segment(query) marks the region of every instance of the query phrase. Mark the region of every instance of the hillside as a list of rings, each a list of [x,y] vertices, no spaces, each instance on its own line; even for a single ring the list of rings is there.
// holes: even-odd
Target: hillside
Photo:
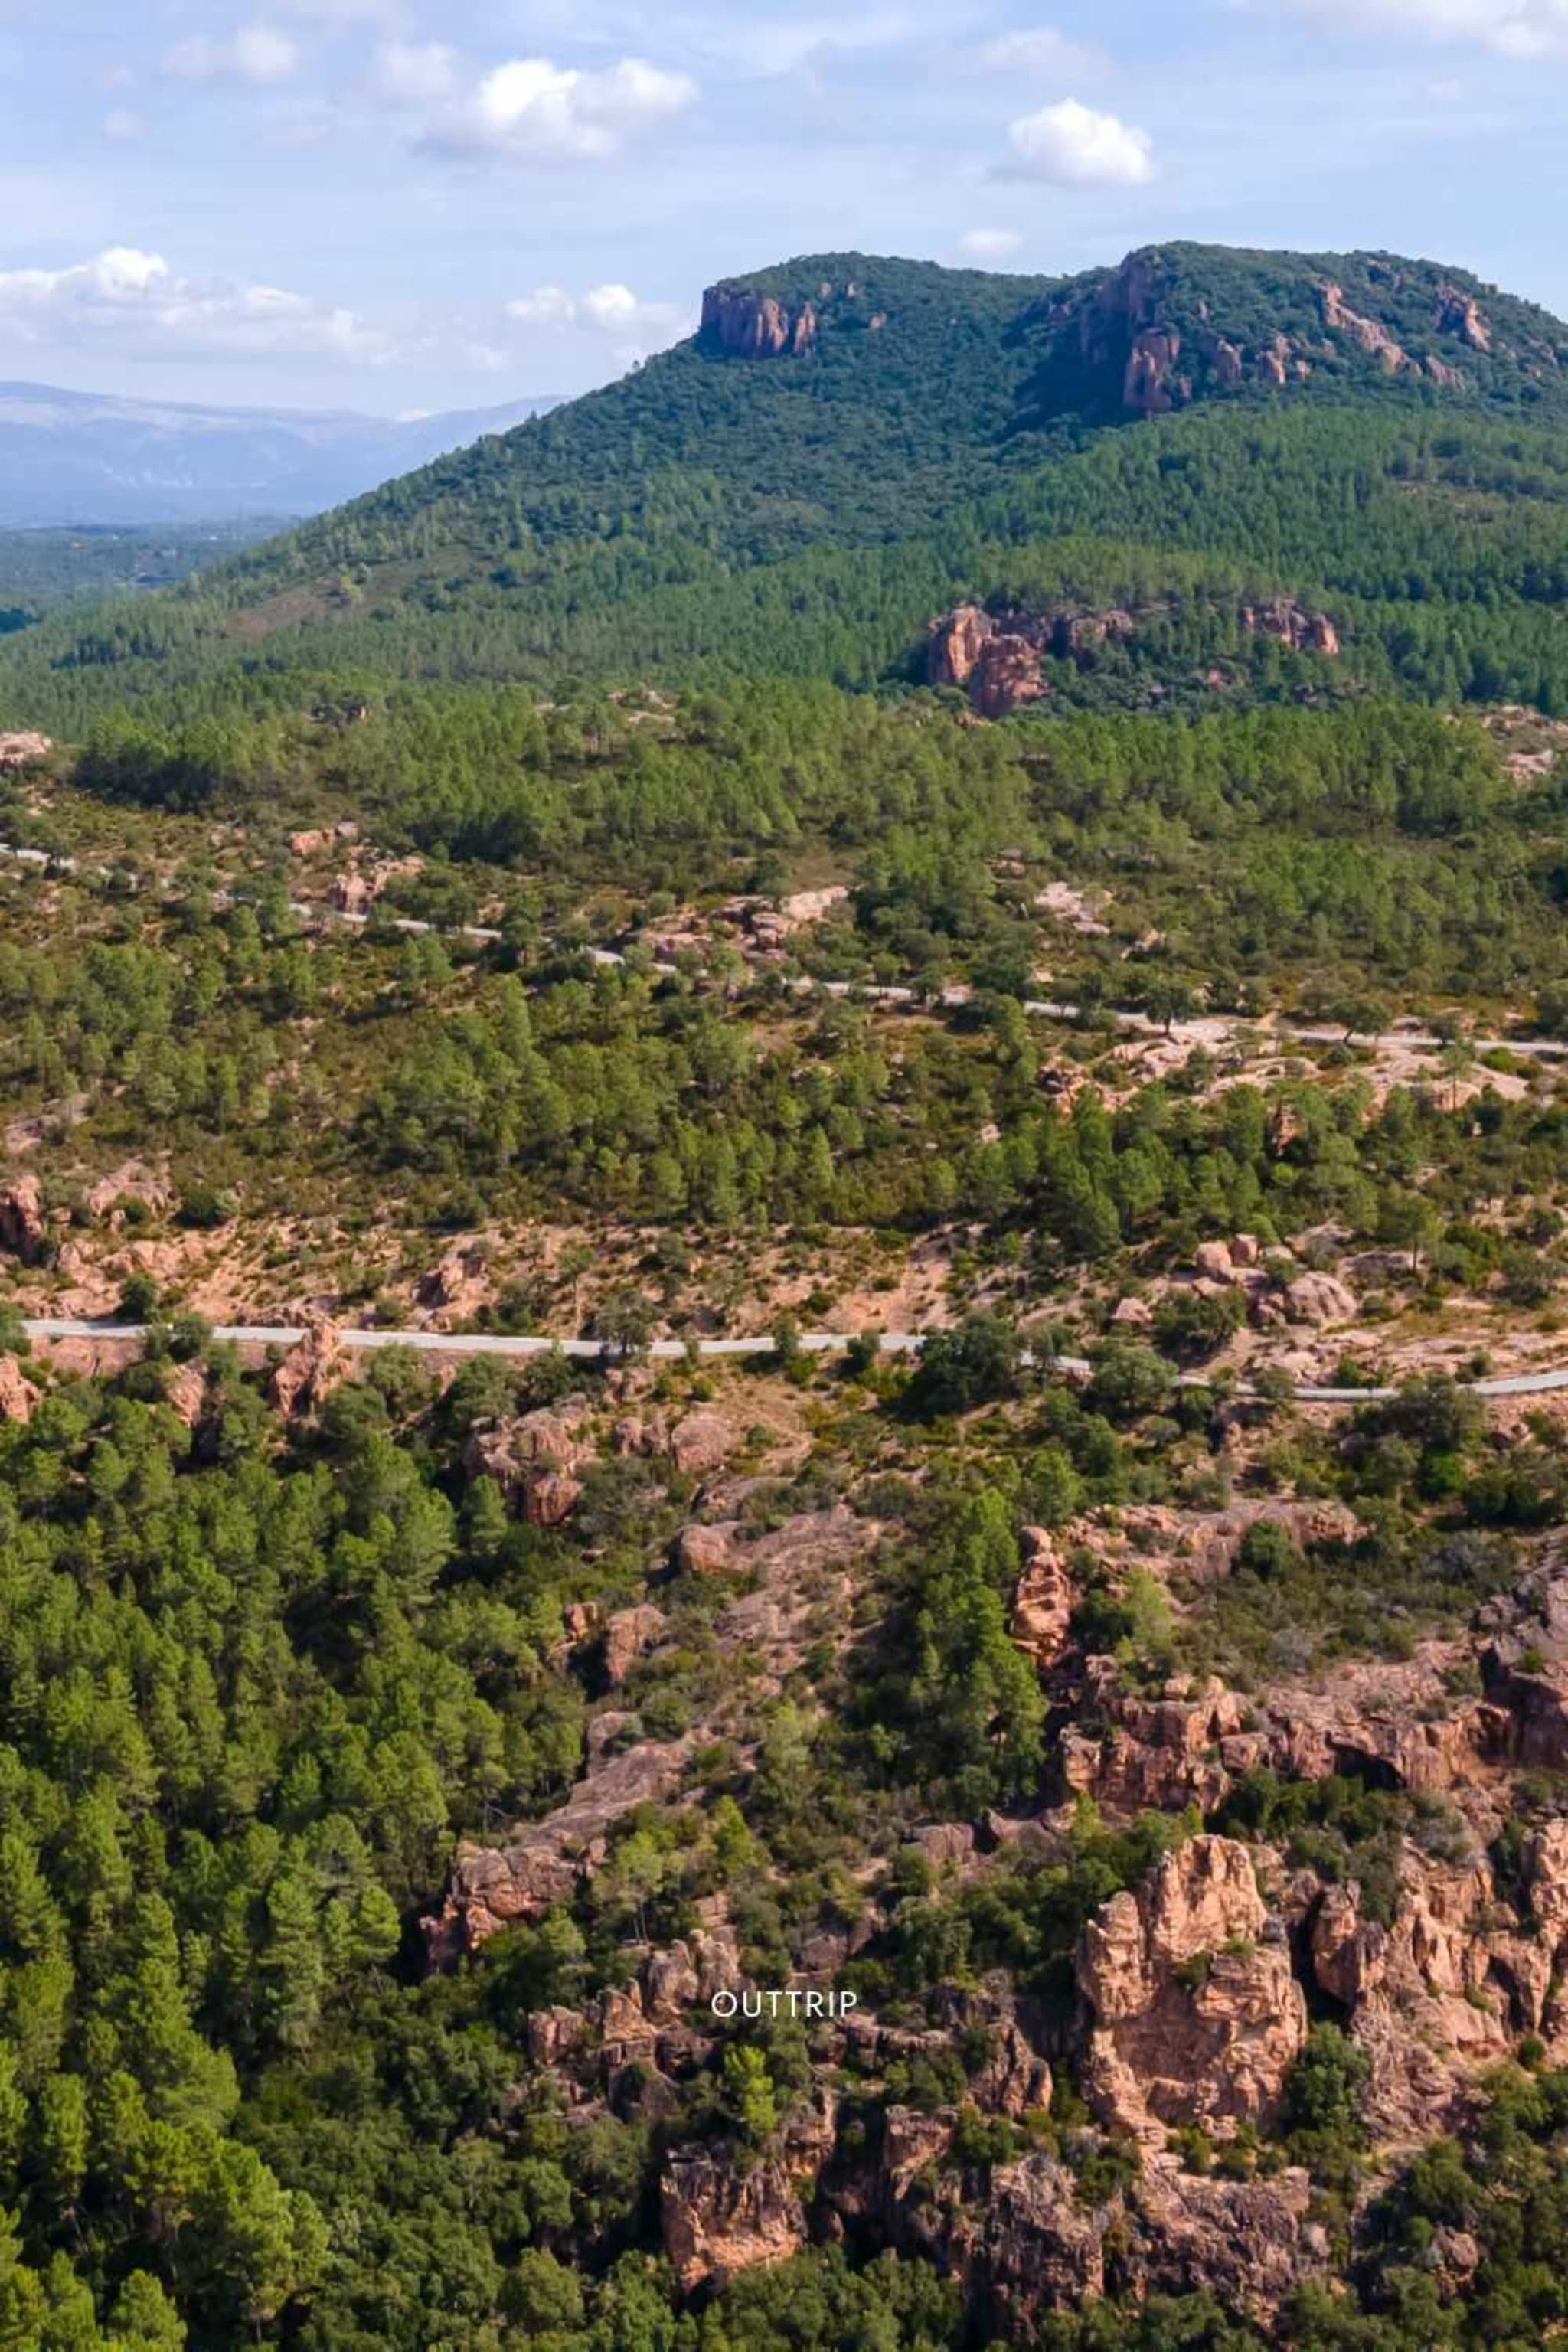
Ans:
[[[1435,264],[1165,247],[1071,280],[1006,278],[839,255],[710,289],[696,337],[625,380],[163,591],[48,614],[0,644],[0,2352],[1524,2352],[1568,2329],[1568,534],[1563,329]]]
[[[847,255],[818,257],[709,290],[700,333],[612,386],[438,461],[262,548],[171,600],[47,634],[0,667],[5,714],[75,733],[109,702],[190,682],[205,698],[245,674],[329,666],[365,677],[547,678],[559,673],[830,676],[858,684],[921,671],[925,624],[946,604],[1074,591],[1054,573],[1061,538],[1077,541],[1083,605],[1123,606],[1133,589],[1177,612],[1188,679],[1235,650],[1213,614],[1284,596],[1329,611],[1345,654],[1336,677],[1429,695],[1492,696],[1568,708],[1568,676],[1553,621],[1568,566],[1561,419],[1568,410],[1568,328],[1453,269],[1367,255],[1254,255],[1174,245],[1069,282],[1010,278]],[[1196,572],[1159,578],[1181,551],[1204,558]]]

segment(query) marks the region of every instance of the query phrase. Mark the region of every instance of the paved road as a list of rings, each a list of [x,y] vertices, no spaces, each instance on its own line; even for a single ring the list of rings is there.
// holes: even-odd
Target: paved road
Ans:
[[[347,1349],[364,1351],[397,1347],[444,1356],[492,1356],[521,1360],[557,1349],[568,1358],[600,1362],[616,1360],[614,1351],[599,1340],[543,1335],[456,1334],[427,1329],[340,1328],[339,1338]],[[24,1318],[24,1328],[33,1339],[144,1339],[148,1327],[113,1318]],[[1568,1367],[1460,1383],[1480,1398],[1524,1397],[1568,1391]],[[306,1336],[302,1327],[249,1324],[215,1327],[214,1338],[226,1342],[290,1347]],[[1354,1404],[1394,1397],[1396,1388],[1297,1384],[1293,1394],[1300,1402]],[[775,1341],[768,1335],[698,1340],[697,1352],[704,1359],[757,1357],[775,1353]],[[851,1344],[851,1335],[821,1331],[801,1334],[797,1344],[805,1353],[839,1353]],[[918,1354],[931,1335],[923,1332],[883,1332],[878,1338],[884,1354]],[[1088,1377],[1093,1368],[1088,1359],[1071,1354],[1037,1360],[1026,1354],[1026,1360],[1068,1377]],[[646,1352],[655,1360],[679,1360],[688,1354],[686,1342],[668,1339],[653,1341]],[[1204,1374],[1179,1374],[1178,1385],[1198,1388],[1209,1385]],[[1240,1383],[1237,1393],[1248,1395],[1247,1384]]]
[[[409,936],[439,935],[487,944],[500,943],[505,935],[499,929],[477,925],[437,926],[423,919],[343,910],[290,900],[289,912],[313,930],[337,926],[361,929],[372,923]],[[970,1002],[972,991],[959,983],[930,994],[904,985],[817,981],[803,975],[789,983],[799,993],[818,992],[835,997],[903,1005],[931,1003],[950,1010]],[[1214,1020],[1230,1017],[1213,1013],[1203,1020],[1165,1024],[1136,1010],[1107,1010],[1105,1017],[1122,1033],[1199,1041]],[[1233,1026],[1268,1029],[1300,1043],[1337,1045],[1345,1041],[1344,1024],[1314,1024],[1275,1015],[1248,1020],[1235,1016]],[[0,857],[11,857],[36,868],[79,873],[105,883],[116,878],[113,869],[0,841]],[[1467,1040],[1476,1054],[1500,1051],[1543,1058],[1568,1056],[1568,1039],[1486,1035]],[[1355,1039],[1363,1046],[1379,1050],[1438,1048],[1447,1041],[1436,1034],[1408,1025]],[[1063,1022],[1076,1022],[1082,1009],[1068,1000],[1023,1000],[1025,1013]],[[624,953],[600,946],[582,950],[594,963],[620,967],[628,961]],[[650,969],[659,976],[676,976],[678,966],[655,959]]]

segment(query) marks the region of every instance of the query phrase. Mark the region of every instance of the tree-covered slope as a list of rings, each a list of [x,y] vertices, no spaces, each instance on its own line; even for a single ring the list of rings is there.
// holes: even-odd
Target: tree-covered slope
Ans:
[[[114,700],[176,687],[209,701],[229,681],[330,662],[374,676],[544,678],[566,671],[826,675],[861,684],[909,666],[929,614],[953,597],[999,592],[1020,565],[1003,552],[1072,536],[1215,554],[1260,593],[1320,591],[1400,614],[1355,619],[1372,683],[1402,675],[1421,693],[1498,679],[1526,698],[1559,699],[1551,628],[1565,568],[1561,424],[1568,396],[1568,328],[1451,268],[1371,255],[1272,256],[1173,245],[1070,282],[1006,277],[849,255],[814,257],[709,290],[700,332],[615,384],[417,472],[264,547],[174,596],[59,622],[8,652],[0,677],[3,714],[76,733]],[[1461,640],[1437,656],[1400,632],[1414,605],[1438,606]]]

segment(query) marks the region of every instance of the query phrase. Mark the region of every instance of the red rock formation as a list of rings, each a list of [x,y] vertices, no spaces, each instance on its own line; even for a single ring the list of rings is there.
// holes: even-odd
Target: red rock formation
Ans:
[[[807,299],[793,307],[778,299],[742,288],[712,287],[704,291],[700,331],[726,351],[749,359],[803,354],[814,347],[818,326],[814,304]]]
[[[1377,360],[1386,373],[1395,373],[1417,364],[1380,323],[1355,311],[1344,300],[1342,288],[1333,281],[1323,281],[1319,289],[1325,326],[1346,335],[1363,352]]]
[[[1337,626],[1327,614],[1305,609],[1288,597],[1278,596],[1260,605],[1243,604],[1239,618],[1245,631],[1272,636],[1294,650],[1309,650],[1334,656],[1342,650]]]
[[[1127,360],[1122,386],[1122,403],[1126,409],[1146,416],[1167,413],[1191,395],[1191,383],[1173,373],[1182,347],[1178,331],[1172,330],[1147,330],[1135,336]]]
[[[973,604],[963,604],[931,623],[927,666],[928,681],[934,687],[962,687],[968,683],[986,640],[994,634],[994,624],[983,608]]]
[[[555,1408],[540,1408],[516,1418],[474,1426],[465,1444],[464,1467],[469,1477],[490,1476],[499,1482],[509,1503],[532,1525],[551,1527],[562,1524],[581,1498],[584,1487],[574,1474],[593,1457],[593,1447],[581,1430],[592,1409],[585,1398],[574,1398]]]
[[[835,2124],[831,2108],[823,2108],[793,2127],[781,2149],[745,2172],[706,2148],[676,2149],[668,2157],[660,2185],[660,2216],[664,2252],[684,2293],[709,2282],[720,2285],[744,2269],[785,2259],[806,2244],[808,2225],[801,2189],[809,2190],[832,2147]]]
[[[317,1412],[327,1395],[348,1376],[349,1365],[342,1331],[326,1315],[314,1311],[306,1317],[303,1335],[272,1373],[269,1388],[273,1402],[291,1421]]]
[[[663,1613],[655,1606],[645,1602],[611,1614],[605,1624],[602,1664],[605,1680],[612,1689],[623,1683],[636,1663],[656,1646],[666,1626]]]
[[[47,1231],[38,1179],[28,1172],[13,1177],[0,1192],[0,1247],[26,1265],[38,1262],[47,1242]]]
[[[1482,353],[1490,352],[1492,346],[1492,332],[1475,299],[1446,282],[1437,289],[1436,323],[1440,331],[1455,336],[1471,349]]]
[[[1292,1975],[1283,1934],[1262,1904],[1247,1849],[1231,1840],[1202,1836],[1165,1857],[1136,1893],[1117,1894],[1085,1927],[1077,1959],[1079,1988],[1093,2019],[1083,2077],[1084,2093],[1100,2121],[1159,2146],[1168,2126],[1193,2122],[1223,2135],[1242,2119],[1266,2125],[1277,2118],[1288,2068],[1307,2037],[1306,2002]]]
[[[995,634],[984,641],[969,687],[972,706],[982,718],[1001,719],[1024,704],[1048,695],[1049,688],[1042,675],[1040,650],[1025,635]]]
[[[0,1357],[0,1421],[24,1424],[29,1422],[38,1399],[38,1392],[23,1372],[14,1354],[3,1353]]]
[[[1050,1535],[1044,1528],[1027,1528],[1022,1531],[1023,1570],[1015,1592],[1010,1629],[1013,1640],[1044,1670],[1055,1664],[1067,1645],[1069,1622],[1076,1595],[1071,1577],[1058,1555]]]
[[[721,1466],[736,1442],[735,1433],[722,1415],[708,1408],[699,1408],[685,1416],[669,1433],[668,1455],[677,1473],[682,1475],[700,1475]]]
[[[598,1760],[563,1803],[541,1821],[521,1826],[504,1847],[485,1849],[464,1841],[441,1911],[421,1922],[432,1967],[445,1966],[512,1919],[535,1919],[557,1903],[568,1901],[604,1859],[605,1833],[616,1820],[637,1805],[662,1801],[678,1782],[689,1751],[688,1741],[669,1743],[642,1742],[610,1759]]]

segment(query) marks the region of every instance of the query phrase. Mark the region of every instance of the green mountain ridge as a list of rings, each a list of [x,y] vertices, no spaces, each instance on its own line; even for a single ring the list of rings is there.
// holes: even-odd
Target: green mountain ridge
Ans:
[[[283,673],[331,668],[362,680],[761,676],[827,677],[855,686],[921,676],[925,624],[947,604],[1011,593],[1019,574],[1048,592],[1058,541],[1107,542],[1093,564],[1113,604],[1125,549],[1216,562],[1216,612],[1282,593],[1331,604],[1347,653],[1338,677],[1438,698],[1495,695],[1568,708],[1568,678],[1553,627],[1568,575],[1562,418],[1568,410],[1568,326],[1451,267],[1378,254],[1267,254],[1175,244],[1070,278],[1011,277],[853,254],[805,257],[710,289],[699,333],[613,384],[400,479],[247,554],[175,594],[47,625],[5,652],[0,694],[5,716],[78,735],[115,702],[276,698]]]

